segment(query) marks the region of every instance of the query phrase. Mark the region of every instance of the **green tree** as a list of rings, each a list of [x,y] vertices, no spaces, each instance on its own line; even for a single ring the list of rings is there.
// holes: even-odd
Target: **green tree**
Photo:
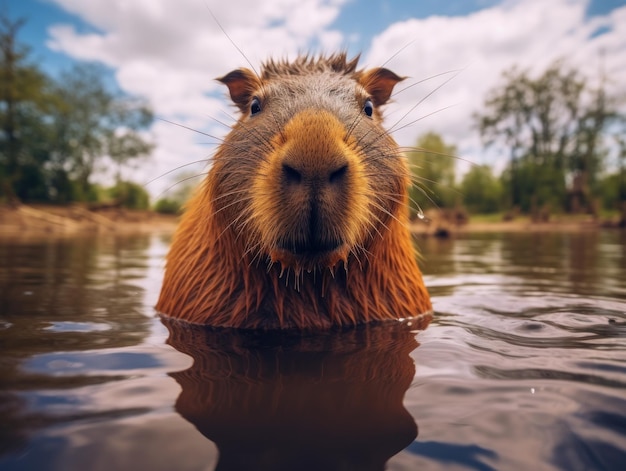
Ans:
[[[155,203],[154,210],[157,212],[163,214],[180,214],[182,210],[182,206],[180,202],[176,200],[169,198],[161,198]]]
[[[498,146],[508,153],[510,161],[506,176],[509,204],[527,210],[534,206],[552,204],[565,209],[568,203],[566,181],[580,182],[580,191],[589,207],[592,193],[598,190],[598,180],[606,153],[603,141],[612,124],[619,115],[612,101],[607,96],[603,78],[597,88],[593,88],[579,72],[565,67],[562,62],[555,62],[543,74],[536,78],[531,77],[528,72],[514,68],[503,73],[504,84],[491,91],[485,103],[485,112],[474,115],[486,146]]]
[[[464,176],[460,185],[460,190],[462,194],[464,204],[470,212],[477,213],[494,213],[502,210],[502,203],[503,189],[501,181],[493,174],[491,167],[484,165],[471,166],[469,171]]]
[[[617,148],[617,169],[612,173],[604,175],[600,183],[600,197],[604,208],[608,210],[619,210],[624,212],[624,218],[626,222],[626,125],[626,121],[623,121],[620,131],[615,137],[615,144]]]
[[[132,98],[115,94],[108,90],[104,83],[102,69],[92,64],[79,64],[63,74],[55,86],[55,94],[60,101],[53,111],[54,141],[54,154],[51,160],[50,168],[54,174],[65,174],[72,180],[77,181],[81,199],[87,198],[90,192],[90,179],[96,169],[97,164],[104,162],[108,156],[117,166],[117,181],[121,183],[121,168],[131,160],[149,153],[154,146],[143,138],[141,132],[149,127],[153,118],[152,113],[147,106]]]
[[[112,92],[105,84],[103,70],[92,64],[80,64],[60,76],[59,80],[52,80],[28,61],[29,49],[18,42],[17,35],[25,20],[13,21],[0,12],[0,198],[29,201],[46,200],[60,203],[79,200],[95,200],[98,196],[89,179],[99,168],[112,161],[117,166],[117,181],[121,182],[121,169],[140,156],[148,155],[153,147],[144,134],[152,122],[152,112],[145,104],[132,97]]]
[[[122,181],[118,181],[116,185],[109,189],[108,193],[111,198],[118,202],[124,207],[131,209],[144,210],[149,209],[150,205],[150,196],[143,186],[132,182]]]
[[[622,172],[617,173],[614,173],[604,176],[601,181],[601,199],[603,207],[608,210],[615,210],[619,209],[618,202],[623,201],[621,193],[622,189],[624,186],[624,176]]]
[[[412,185],[409,191],[411,210],[413,216],[429,206],[446,207],[452,207],[457,203],[458,193],[455,188],[455,159],[456,147],[445,143],[439,134],[430,132],[420,137],[417,142],[415,147],[406,153],[412,176]]]
[[[17,35],[25,20],[11,21],[5,14],[0,14],[0,195],[11,200],[17,198],[46,199],[45,180],[42,169],[43,163],[48,159],[48,151],[45,144],[48,136],[45,115],[51,104],[49,93],[49,82],[45,75],[34,65],[27,61],[29,49],[18,43]]]

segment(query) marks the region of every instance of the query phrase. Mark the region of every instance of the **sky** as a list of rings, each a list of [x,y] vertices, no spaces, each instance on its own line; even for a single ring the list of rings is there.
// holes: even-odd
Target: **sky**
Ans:
[[[166,173],[192,162],[202,161],[200,165],[183,168],[198,174],[214,151],[217,141],[166,122],[171,121],[212,135],[223,136],[237,116],[226,95],[225,87],[213,79],[239,67],[257,67],[269,57],[295,57],[298,53],[346,50],[351,55],[361,54],[360,65],[366,68],[383,65],[408,79],[397,86],[391,103],[385,107],[386,127],[395,127],[394,136],[401,146],[414,145],[419,136],[431,131],[439,133],[448,144],[456,145],[460,172],[467,170],[468,162],[493,165],[497,170],[504,166],[505,158],[494,151],[484,149],[472,115],[481,110],[488,92],[502,82],[502,72],[515,65],[537,76],[555,60],[562,59],[596,81],[602,70],[611,79],[607,87],[616,94],[626,94],[626,1],[603,0],[149,0],[0,0],[10,17],[28,19],[17,38],[31,47],[31,59],[54,77],[77,61],[95,61],[107,67],[106,81],[123,92],[147,99],[158,118],[147,135],[156,145],[152,155],[133,171],[132,180],[144,183],[161,176],[146,187],[157,198],[179,178],[180,172]]]

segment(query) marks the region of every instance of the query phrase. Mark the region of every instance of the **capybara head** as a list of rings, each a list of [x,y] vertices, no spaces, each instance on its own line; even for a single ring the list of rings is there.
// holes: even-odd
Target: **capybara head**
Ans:
[[[402,203],[399,196],[407,185],[407,170],[395,143],[382,128],[380,106],[387,102],[395,84],[403,79],[383,68],[357,73],[355,60],[349,62],[342,55],[319,59],[301,57],[294,63],[268,63],[259,77],[247,69],[237,70],[219,79],[229,87],[231,99],[241,108],[242,116],[223,144],[237,151],[225,152],[218,165],[221,178],[217,184],[217,193],[225,196],[215,203],[225,223],[231,222],[253,255],[279,263],[284,270],[316,270],[333,269],[340,260],[346,267],[350,253],[357,258],[366,256],[369,240],[383,230]]]
[[[163,291],[157,308],[163,313],[196,322],[233,327],[295,328],[356,324],[371,320],[412,317],[431,309],[417,266],[407,226],[407,203],[408,169],[396,143],[382,126],[381,107],[390,99],[394,86],[403,79],[385,68],[357,70],[358,58],[348,61],[344,53],[325,57],[300,56],[294,62],[269,60],[258,74],[244,67],[217,79],[227,86],[232,100],[242,114],[219,147],[206,180],[188,206],[169,254]]]

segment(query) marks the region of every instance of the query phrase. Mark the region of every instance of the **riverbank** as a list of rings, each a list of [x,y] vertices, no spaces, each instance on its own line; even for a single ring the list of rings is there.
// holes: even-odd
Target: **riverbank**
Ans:
[[[96,210],[90,209],[84,205],[55,206],[39,205],[20,205],[14,206],[0,205],[0,237],[32,237],[52,235],[87,235],[108,234],[115,235],[153,233],[172,233],[178,222],[178,216],[160,214],[150,211],[140,211],[121,208],[103,208]]]
[[[620,222],[618,217],[611,219],[600,219],[585,215],[554,215],[546,221],[533,221],[529,216],[519,216],[510,220],[487,218],[478,216],[474,218],[470,216],[467,220],[459,221],[452,221],[436,212],[431,212],[422,220],[417,220],[411,224],[411,231],[417,235],[446,237],[456,234],[490,232],[579,232],[592,231],[607,228],[620,228]]]

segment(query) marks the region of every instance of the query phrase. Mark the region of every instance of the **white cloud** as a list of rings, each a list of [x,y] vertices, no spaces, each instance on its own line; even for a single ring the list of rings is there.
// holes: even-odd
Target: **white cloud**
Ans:
[[[447,141],[458,144],[460,156],[476,163],[492,162],[496,156],[486,154],[482,147],[477,131],[473,128],[472,113],[480,110],[488,90],[499,84],[502,71],[515,65],[539,74],[556,59],[565,59],[567,63],[596,78],[602,66],[612,78],[614,86],[619,87],[626,83],[626,6],[615,10],[607,17],[585,19],[586,2],[566,0],[526,0],[507,2],[464,17],[432,17],[420,20],[414,19],[390,25],[383,33],[373,39],[371,47],[366,57],[369,65],[383,64],[406,44],[411,43],[386,65],[397,73],[410,76],[409,83],[455,69],[463,69],[460,74],[417,107],[403,122],[408,122],[433,112],[437,113],[395,134],[398,141],[404,145],[413,145],[417,136],[430,129],[442,134]],[[422,98],[450,76],[443,76],[395,95],[395,104],[389,106],[389,122],[403,115]],[[610,31],[596,37],[591,36],[602,26]]]
[[[67,25],[57,25],[51,28],[49,46],[76,58],[102,61],[114,69],[121,88],[128,92],[146,97],[159,116],[221,137],[227,130],[213,120],[232,122],[234,111],[224,98],[226,89],[212,79],[250,62],[256,67],[269,56],[293,56],[312,47],[329,52],[351,41],[333,25],[345,0],[183,0],[176,2],[165,0],[53,0],[68,11],[80,17],[94,28],[94,32],[80,32]],[[438,131],[450,142],[458,144],[460,156],[480,164],[486,160],[477,132],[472,128],[472,113],[480,109],[487,91],[499,82],[502,71],[515,64],[539,72],[555,59],[564,58],[574,66],[595,75],[602,65],[618,87],[626,81],[626,6],[615,10],[608,16],[585,19],[585,0],[508,0],[500,4],[463,17],[434,16],[426,19],[413,19],[393,24],[372,40],[370,49],[363,56],[367,66],[385,65],[399,74],[411,77],[397,87],[398,92],[415,81],[456,69],[463,69],[459,75],[410,112],[398,126],[395,136],[401,145],[412,145],[419,135],[429,130]],[[211,139],[163,122],[157,122],[152,130],[158,145],[151,165],[145,165],[145,180],[191,161],[205,159],[213,149],[205,144]],[[387,124],[392,125],[451,75],[444,75],[397,93],[387,112]],[[212,17],[211,11],[245,56],[239,53]],[[167,177],[151,187],[158,190],[168,186]],[[600,28],[609,28],[607,33],[592,37]],[[428,116],[406,128],[401,125]]]
[[[84,20],[94,31],[80,32],[67,25],[54,25],[49,31],[49,47],[78,59],[100,61],[114,69],[119,85],[124,91],[147,98],[158,116],[219,137],[228,131],[215,120],[232,124],[234,111],[223,98],[227,90],[213,79],[241,66],[249,66],[248,59],[255,68],[269,56],[293,56],[314,44],[325,50],[339,48],[344,39],[341,33],[329,27],[337,17],[344,0],[275,0],[271,1],[245,0],[192,0],[173,2],[166,0],[89,0],[55,0],[61,7]],[[210,138],[163,122],[157,122],[152,130],[157,146],[150,164],[141,167],[146,170],[139,178],[146,181],[175,167],[196,160],[206,159],[211,150],[206,144]],[[168,177],[149,186],[154,194],[169,185]],[[245,55],[240,53],[221,29],[220,25]]]

